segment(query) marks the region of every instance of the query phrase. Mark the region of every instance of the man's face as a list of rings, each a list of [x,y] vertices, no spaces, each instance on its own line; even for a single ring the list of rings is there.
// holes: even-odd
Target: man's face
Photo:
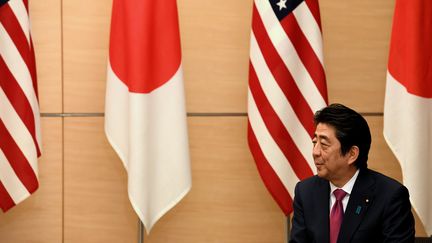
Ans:
[[[349,151],[346,155],[341,155],[341,145],[339,141],[336,137],[336,133],[335,128],[327,124],[319,123],[316,128],[313,140],[313,156],[315,165],[317,169],[317,173],[319,177],[326,179],[334,183],[338,181],[343,180],[348,172],[350,165]]]

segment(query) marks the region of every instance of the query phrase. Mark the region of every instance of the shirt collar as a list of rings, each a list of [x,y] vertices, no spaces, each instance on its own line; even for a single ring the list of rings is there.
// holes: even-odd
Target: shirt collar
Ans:
[[[339,188],[343,190],[349,195],[350,195],[353,188],[355,182],[357,178],[359,173],[359,169],[358,168],[356,172],[349,181],[341,188]],[[330,185],[330,193],[332,194],[334,190],[338,189],[338,187],[333,184],[330,182],[329,181]]]

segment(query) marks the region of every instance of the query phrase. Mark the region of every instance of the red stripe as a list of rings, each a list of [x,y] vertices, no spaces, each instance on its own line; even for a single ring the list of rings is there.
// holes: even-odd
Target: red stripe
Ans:
[[[321,33],[322,31],[322,29],[320,15],[319,4],[317,0],[305,0],[305,2],[310,10],[316,21],[319,26]]]
[[[281,21],[281,24],[295,48],[301,60],[311,77],[323,98],[327,102],[327,91],[325,73],[322,65],[318,57],[314,51],[309,41],[304,34],[297,22],[294,15],[290,14]]]
[[[29,11],[28,4],[28,0],[23,0],[24,5],[26,9],[28,15]]]
[[[266,159],[258,143],[251,127],[250,123],[248,123],[248,143],[252,154],[255,160],[257,168],[264,183],[270,193],[279,206],[287,216],[289,214],[293,211],[292,204],[292,199],[289,193],[285,187],[282,183],[280,179]]]
[[[253,25],[252,27],[259,46],[268,66],[279,86],[287,98],[299,119],[312,138],[314,128],[313,119],[313,113],[310,107],[302,95],[289,71],[281,58],[277,52],[268,36],[255,5],[254,4],[253,13]]]
[[[8,211],[8,210],[14,206],[15,206],[15,204],[13,200],[10,196],[9,194],[3,185],[1,181],[0,182],[0,207],[4,213],[5,212]]]
[[[37,76],[36,65],[34,49],[33,44],[32,38],[30,38],[30,48],[31,56],[29,60],[28,66],[30,74],[32,78],[33,86],[34,91],[37,98],[39,100],[38,88],[37,83]]]
[[[288,132],[277,114],[272,107],[263,91],[255,72],[254,68],[251,65],[249,76],[249,86],[253,97],[257,105],[257,107],[269,132],[289,162],[291,166],[298,178],[303,179],[309,177],[313,175],[313,173],[307,162],[299,150],[297,146]]]
[[[0,148],[4,153],[7,159],[11,162],[10,164],[17,176],[26,188],[29,193],[33,193],[38,187],[38,181],[35,173],[26,159],[24,155],[4,125],[3,121],[0,119]]]
[[[21,88],[6,65],[2,57],[0,55],[0,77],[2,77],[0,80],[0,86],[4,91],[9,100],[14,108],[16,112],[23,122],[30,133],[36,146],[37,150],[38,156],[40,156],[40,149],[37,142],[36,137],[36,131],[34,118],[34,114],[30,104]]]
[[[9,4],[6,4],[1,8],[0,13],[0,21],[8,33],[29,70],[34,69],[34,53],[32,53],[31,46],[27,40],[25,34]]]
[[[148,93],[161,86],[172,78],[179,68],[181,63],[180,38],[176,0],[157,1],[151,0],[114,0],[111,26],[110,49],[110,61],[111,67],[115,74],[128,86],[131,92]]]

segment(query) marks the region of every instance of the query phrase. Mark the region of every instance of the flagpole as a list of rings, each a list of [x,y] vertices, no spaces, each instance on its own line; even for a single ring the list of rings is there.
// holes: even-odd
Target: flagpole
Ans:
[[[288,243],[290,239],[290,234],[291,230],[290,227],[291,229],[290,225],[291,227],[290,222],[290,216],[288,216],[290,215],[286,216],[286,243]]]
[[[138,219],[138,243],[144,243],[144,226],[139,217]]]

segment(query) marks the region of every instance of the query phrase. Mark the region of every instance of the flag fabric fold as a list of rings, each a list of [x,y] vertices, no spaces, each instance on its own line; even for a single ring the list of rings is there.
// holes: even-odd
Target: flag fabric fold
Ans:
[[[412,204],[424,226],[428,235],[432,235],[432,210],[430,210],[432,179],[431,175],[432,171],[432,71],[432,2],[427,0],[413,0],[407,1],[397,0],[394,14],[389,56],[384,111],[384,136],[389,146],[400,163],[403,176],[403,182],[409,190]]]
[[[34,50],[30,33],[30,27],[28,9],[28,1],[18,0],[7,1],[3,0],[0,3],[0,207],[3,211],[7,211],[31,195],[38,187],[38,169],[37,160],[41,153],[40,115],[39,110],[35,61]]]
[[[181,59],[180,38],[176,0],[163,1],[141,0],[114,0],[112,12],[105,110],[105,132],[110,143],[120,158],[128,174],[128,193],[132,206],[148,232],[158,220],[162,216],[185,196],[191,187],[191,177],[185,105]]]
[[[327,92],[323,62],[321,26],[318,0],[255,0],[253,6],[253,15],[250,48],[249,86],[248,93],[248,143],[260,174],[267,188],[284,213],[288,214],[292,212],[292,200],[295,184],[300,180],[313,175],[316,171],[312,157],[312,149],[311,140],[314,132],[313,113],[327,104]]]

